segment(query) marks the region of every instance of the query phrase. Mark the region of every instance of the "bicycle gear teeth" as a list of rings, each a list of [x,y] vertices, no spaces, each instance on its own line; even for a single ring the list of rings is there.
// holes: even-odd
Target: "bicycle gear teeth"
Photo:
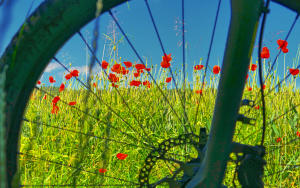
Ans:
[[[191,133],[187,134],[183,134],[175,138],[171,138],[166,140],[159,144],[157,148],[151,151],[150,153],[145,160],[144,166],[141,169],[139,175],[139,180],[140,187],[154,187],[153,185],[149,184],[149,176],[152,169],[158,160],[161,159],[163,160],[166,153],[173,147],[175,147],[181,145],[189,144],[194,146],[197,150],[202,149],[203,149],[207,141],[207,137],[206,130],[205,128],[201,128],[200,131],[200,136]],[[169,178],[169,182],[173,179]]]
[[[247,99],[243,99],[241,105],[242,106],[248,106],[253,107],[254,105],[254,101],[252,100]]]
[[[242,114],[238,114],[237,121],[239,121],[246,124],[253,125],[255,124],[251,122],[252,120],[255,121],[255,119],[253,118],[249,118],[245,116]]]

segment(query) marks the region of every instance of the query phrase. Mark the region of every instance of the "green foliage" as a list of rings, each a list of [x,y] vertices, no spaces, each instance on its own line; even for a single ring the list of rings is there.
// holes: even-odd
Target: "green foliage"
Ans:
[[[173,81],[168,84],[164,82],[168,76],[165,70],[150,70],[157,73],[157,84],[163,91],[168,101],[163,96],[158,88],[152,83],[150,89],[144,86],[136,87],[128,87],[131,77],[121,77],[122,81],[119,85],[119,93],[111,86],[104,75],[93,76],[92,83],[97,83],[97,87],[91,86],[94,94],[90,94],[86,101],[85,97],[88,92],[71,79],[67,81],[65,90],[60,93],[58,87],[41,87],[41,90],[35,90],[32,94],[25,117],[29,122],[24,122],[22,127],[21,144],[20,151],[29,155],[20,155],[19,162],[19,170],[22,184],[32,185],[43,184],[58,185],[75,184],[79,185],[106,184],[125,184],[120,180],[107,177],[113,177],[137,183],[139,171],[142,167],[146,158],[151,152],[147,144],[156,146],[164,140],[186,133],[183,124],[184,113],[180,98],[184,91],[179,89],[180,97],[176,90],[169,88]],[[266,80],[265,98],[266,102],[267,126],[265,142],[267,149],[266,159],[268,163],[265,173],[266,177],[264,181],[266,185],[289,187],[291,183],[299,181],[299,172],[295,169],[286,170],[274,176],[269,175],[289,167],[288,165],[299,164],[299,154],[297,142],[289,143],[290,140],[297,139],[296,133],[299,129],[299,107],[294,105],[300,104],[300,96],[294,93],[300,92],[295,89],[294,78],[282,84],[278,90],[271,90],[278,81],[276,74]],[[186,94],[186,111],[189,121],[198,134],[201,127],[206,127],[209,131],[212,118],[219,75],[211,75],[209,84],[205,82],[202,98],[198,93],[201,88],[203,75],[201,71],[193,71],[193,83],[187,83]],[[259,109],[247,107],[240,108],[240,112],[248,117],[256,119],[256,124],[252,126],[238,122],[233,140],[244,144],[255,145],[260,144],[262,121],[261,103]],[[177,163],[159,161],[151,172],[151,180],[156,181],[173,172],[178,167]],[[260,96],[259,87],[256,83],[258,76],[256,72],[249,72],[249,78],[245,88],[243,99],[247,98],[253,100]],[[223,182],[226,185],[231,185],[234,174],[235,164],[228,162],[226,176]],[[175,148],[171,152],[183,156],[187,151],[190,156],[196,156],[192,146],[187,146]],[[59,95],[61,99],[57,104],[59,110],[57,114],[52,114],[52,98]],[[129,156],[124,160],[117,159],[116,153],[125,153]],[[139,80],[144,81],[149,79],[147,73]],[[43,90],[51,94],[45,100]],[[98,172],[100,168],[108,169],[104,174]],[[68,105],[72,100],[77,102],[75,106]],[[272,120],[287,112],[285,116],[273,121]],[[199,103],[199,109],[196,122],[196,110]],[[277,138],[281,138],[280,142],[276,142]],[[248,92],[249,87],[254,89]]]

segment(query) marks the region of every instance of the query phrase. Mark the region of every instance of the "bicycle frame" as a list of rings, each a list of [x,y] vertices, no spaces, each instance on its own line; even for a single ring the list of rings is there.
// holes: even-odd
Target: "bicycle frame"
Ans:
[[[240,104],[242,97],[251,56],[258,26],[260,16],[263,12],[264,8],[263,0],[231,0],[231,18],[229,32],[227,39],[225,52],[217,95],[212,122],[208,140],[206,146],[205,156],[198,171],[192,180],[187,184],[187,188],[199,187],[220,188],[223,180],[229,155],[232,151],[234,146],[232,140],[236,124]],[[300,13],[300,1],[282,0],[275,0],[276,2]]]

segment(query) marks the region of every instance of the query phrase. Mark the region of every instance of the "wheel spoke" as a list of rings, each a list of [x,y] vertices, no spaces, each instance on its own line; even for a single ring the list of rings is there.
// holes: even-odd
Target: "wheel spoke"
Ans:
[[[276,86],[271,89],[270,90],[265,96],[266,97],[270,95],[272,91],[276,89],[280,85],[281,85],[283,81],[287,80],[291,75],[291,73],[289,73],[286,77],[281,80]],[[275,60],[273,62],[271,67],[268,72],[265,80],[264,80],[262,85],[264,84],[267,79],[269,75],[272,71],[276,62],[276,61],[280,54],[282,50],[280,50],[276,56]],[[285,41],[287,41],[290,34],[293,29],[296,22],[298,20],[299,14],[297,14],[292,25],[291,26],[287,35],[285,38]],[[261,100],[257,102],[256,101],[258,97],[258,93],[257,92],[254,100],[254,104],[252,105],[256,106],[255,105],[260,103],[261,101]],[[249,115],[250,109],[245,113]],[[300,68],[300,63],[296,68],[296,69]],[[259,55],[258,54],[258,58],[259,60],[261,59]],[[260,55],[261,50],[260,49],[259,53]]]
[[[76,76],[75,79],[85,87],[88,91],[90,93],[96,97],[99,102],[103,104],[108,108],[109,108],[110,112],[112,112],[114,114],[121,120],[129,127],[135,132],[139,134],[140,138],[142,138],[142,137],[138,131],[134,128],[122,117],[121,117],[120,113],[117,112],[113,109],[112,109],[111,105],[107,104],[101,97],[102,96],[98,95],[94,92],[93,92],[91,88],[78,78]],[[66,70],[70,73],[70,70],[65,66],[56,58],[53,59],[58,63]],[[144,132],[146,135],[148,139],[148,140],[146,139],[150,145],[152,145],[154,147],[151,143],[149,139],[149,135],[144,131],[143,125],[142,125],[138,122],[140,126],[140,127]],[[126,106],[128,106],[127,104]]]
[[[124,182],[135,184],[137,185],[137,183],[130,181],[119,178],[114,177],[106,175],[103,175],[96,172],[88,171],[90,170],[85,170],[81,168],[77,168],[70,165],[68,165],[58,162],[42,158],[34,156],[33,155],[21,152],[18,152],[18,155],[24,155],[30,157],[32,159],[36,159],[38,160],[47,162],[62,166],[73,169],[77,170],[81,172],[84,172],[92,174],[99,175],[104,177],[113,179],[118,180]]]
[[[273,176],[282,172],[286,171],[287,170],[291,170],[299,167],[297,164],[296,166],[292,166],[284,169],[282,170],[277,171],[270,174],[263,176],[266,177]]]
[[[292,108],[289,110],[288,110],[282,114],[273,119],[269,122],[267,122],[267,124],[271,124],[275,122],[276,121],[277,121],[281,118],[282,118],[294,109],[299,106],[300,106],[300,104],[298,104],[296,105]],[[250,137],[255,135],[257,132],[258,131],[254,131],[247,136],[241,139],[243,141],[244,141]]]
[[[68,107],[73,108],[82,113],[89,116],[94,119],[98,121],[96,122],[102,123],[106,125],[108,124],[107,123],[94,116],[90,114],[88,114],[78,108],[77,107],[68,105],[68,103],[62,100],[59,100],[67,106],[70,106]],[[125,133],[119,129],[113,126],[109,125],[107,126],[109,126],[114,129],[127,136],[135,140],[140,142],[140,140],[126,133]],[[48,95],[52,97],[54,97],[54,96],[40,88],[36,87],[36,89],[37,89]],[[130,127],[132,126],[121,117],[118,116],[118,114],[116,114],[122,121]],[[151,145],[150,145],[147,143],[142,142],[144,145],[149,146],[153,148],[155,147]],[[136,133],[138,131],[136,131],[133,129]],[[113,110],[112,111],[113,113]]]
[[[137,56],[139,60],[140,60],[142,64],[146,66],[144,62],[132,44],[123,30],[119,24],[117,20],[113,14],[112,13],[110,9],[109,12],[109,13],[117,25],[119,29],[123,35],[126,39],[129,45],[130,45],[134,52]],[[179,121],[181,121],[180,117],[179,116],[175,110],[174,109],[170,102],[162,90],[161,87],[159,87],[156,81],[150,72],[151,71],[147,71],[150,76],[159,90],[160,92],[163,96],[165,100],[168,104],[172,110],[172,111]],[[190,133],[189,132],[185,125],[184,126],[186,133]]]
[[[177,94],[178,94],[180,101],[184,111],[184,117],[185,119],[184,126],[186,123],[187,122],[192,133],[193,133],[193,129],[189,121],[188,117],[186,113],[185,100],[185,51],[184,46],[186,45],[183,45],[183,70],[184,78],[183,82],[184,88],[184,95],[182,96],[180,95],[176,81],[175,76],[174,78],[173,72],[171,67],[169,67],[169,69],[172,79],[173,79]],[[156,25],[151,11],[150,7],[148,3],[148,0],[145,0],[146,5],[152,22],[158,39],[160,44],[160,46],[164,55],[165,56],[166,56],[166,52],[165,50],[160,36]],[[182,20],[184,21],[184,4],[184,0],[182,0]],[[184,38],[184,22],[183,23],[183,43],[185,43]]]
[[[210,55],[211,51],[214,38],[216,28],[219,14],[221,2],[221,0],[219,0],[218,6],[215,18],[214,25],[212,32],[212,36],[211,36],[209,48],[207,56],[207,60],[205,64],[205,71],[202,81],[201,90],[199,90],[203,92],[204,85],[207,72],[207,68],[209,64]],[[198,101],[199,101],[196,109],[194,125],[196,125],[197,118],[199,109],[200,102],[202,95],[201,93],[199,97],[198,96]]]
[[[102,140],[107,140],[111,142],[115,142],[115,143],[123,145],[128,145],[137,148],[142,148],[148,150],[152,149],[152,147],[148,147],[138,146],[138,145],[126,142],[119,141],[114,139],[102,137],[103,136],[97,136],[92,133],[85,133],[78,131],[68,129],[60,127],[50,125],[42,122],[38,122],[26,119],[27,118],[22,119],[27,122],[29,122],[38,125],[42,124],[42,125],[53,128],[58,129],[65,131],[74,133],[83,135],[85,136],[94,138]],[[128,136],[127,133],[126,136]]]
[[[153,145],[153,143],[152,143],[148,133],[147,134],[143,126],[137,118],[135,114],[129,106],[127,102],[126,102],[124,98],[121,94],[119,90],[115,87],[112,87],[115,89],[122,100],[126,107],[132,115],[137,123],[139,124],[139,126],[143,132],[146,136],[146,138],[145,138],[148,142],[149,143]],[[81,38],[84,42],[92,54],[95,59],[95,60],[101,68],[105,74],[108,79],[109,79],[109,75],[107,73],[104,69],[103,70],[99,60],[96,56],[94,52],[92,50],[90,46],[87,42],[83,36],[80,31],[78,33]],[[104,103],[103,101],[102,99],[102,103]],[[90,87],[89,88],[90,90]]]
[[[20,187],[70,187],[74,186],[79,187],[132,187],[132,186],[136,187],[140,187],[140,185],[138,184],[110,184],[106,185],[96,184],[92,185],[91,183],[91,185],[87,184],[75,184],[77,185],[69,184],[56,185],[54,184],[47,184],[43,185],[20,185]]]
[[[294,28],[295,25],[299,17],[299,14],[297,14],[290,28],[286,37],[285,36],[285,41],[287,41],[289,36]],[[279,50],[279,51],[276,56],[276,57],[273,62],[272,65],[268,71],[266,78],[263,83],[265,83],[265,82],[268,78],[269,74],[272,72],[276,61],[282,50]]]

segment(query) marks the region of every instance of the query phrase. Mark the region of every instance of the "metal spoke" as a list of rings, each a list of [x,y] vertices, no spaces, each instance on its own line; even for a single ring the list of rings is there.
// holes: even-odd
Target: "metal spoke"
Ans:
[[[107,125],[107,123],[94,116],[90,114],[85,113],[85,112],[78,108],[77,107],[68,105],[68,103],[62,100],[59,100],[63,103],[71,108],[73,108],[80,112],[85,114],[91,117],[99,122],[104,124]],[[115,127],[110,125],[110,127],[129,137],[135,140],[136,141],[140,142],[140,140],[122,131]],[[54,96],[47,92],[37,87],[35,88],[39,90],[40,90],[44,93],[45,93],[50,96],[53,97],[54,97]],[[145,145],[150,147],[155,148],[154,146],[150,145],[147,143],[141,142]],[[129,126],[131,125],[124,120],[126,122],[123,122],[129,125]]]
[[[282,50],[280,49],[277,55],[276,56],[275,60],[273,62],[271,67],[268,71],[266,78],[263,83],[265,83],[265,82],[267,79],[269,75],[272,71],[274,67],[276,61]],[[297,14],[295,18],[293,23],[292,24],[292,25],[289,30],[287,36],[285,37],[285,41],[287,41],[289,36],[291,32],[294,28],[295,24],[297,21],[299,17],[299,14]]]
[[[109,12],[109,13],[114,20],[118,27],[121,32],[126,39],[128,43],[131,47],[137,56],[138,58],[144,66],[146,66],[144,62],[132,44],[129,40],[127,36],[117,21],[115,17],[112,13],[110,9]],[[161,93],[164,97],[166,101],[170,107],[177,118],[178,120],[182,120],[180,118],[169,101],[168,98],[167,98],[162,90],[158,85],[156,81],[150,72],[150,71],[147,70],[147,71],[150,76]],[[186,132],[188,133],[188,131],[185,125],[184,127]]]
[[[79,187],[132,187],[132,186],[136,187],[140,187],[140,185],[138,184],[115,184],[103,185],[99,184],[91,185],[88,184],[78,185],[77,184],[74,186]],[[21,187],[71,187],[75,185],[71,184],[57,185],[53,184],[47,184],[43,185],[18,185]]]
[[[77,168],[70,165],[68,165],[58,162],[42,158],[34,156],[33,155],[21,152],[17,152],[18,155],[23,155],[28,156],[32,159],[38,159],[38,160],[47,162],[62,166],[64,166],[68,168],[73,168],[71,169],[79,170],[79,171],[88,173],[98,175],[109,178],[114,179],[121,181],[130,183],[138,185],[134,182],[130,181],[119,178],[114,177],[106,175],[99,174],[99,173],[86,170],[85,170],[81,168]]]
[[[270,174],[263,176],[266,177],[273,176],[284,171],[293,169],[298,167],[300,166],[292,166],[294,167],[289,167],[282,170],[280,170]]]
[[[183,97],[180,95],[176,81],[175,76],[174,78],[173,72],[171,67],[169,67],[169,69],[172,79],[173,79],[177,94],[178,94],[180,101],[184,111],[184,116],[185,120],[184,125],[187,122],[192,133],[193,133],[193,130],[186,113],[185,100],[185,55],[184,44],[183,46],[183,65],[184,83],[183,81],[184,87],[184,93]],[[165,56],[166,56],[166,52],[163,45],[161,38],[159,34],[158,29],[155,22],[149,5],[148,0],[145,0],[146,5],[152,22],[158,39],[160,44],[160,46],[164,55]],[[184,20],[184,5],[183,1],[185,0],[182,0],[182,10],[183,22]],[[184,30],[183,33],[183,43],[185,43],[184,38]],[[184,29],[184,22],[183,24],[183,31]]]
[[[79,78],[75,77],[77,81],[78,81],[92,94],[96,97],[98,101],[99,101],[107,107],[108,107],[111,112],[113,113],[119,118],[128,126],[134,131],[139,134],[139,135],[142,139],[142,136],[126,121],[121,117],[119,113],[118,113],[114,110],[113,110],[111,106],[104,102],[100,95],[98,95],[91,90],[90,83],[88,86],[82,82]],[[146,133],[144,129],[142,123],[141,125],[139,121],[137,121],[140,127],[146,136],[148,138],[145,138],[147,142],[151,145],[153,145],[150,141],[149,135]],[[64,65],[55,57],[53,59],[58,63],[66,70],[70,73],[70,70]],[[118,91],[119,94],[122,98],[123,102],[125,101],[123,97],[120,94],[117,88],[113,87]],[[79,33],[79,34],[85,42],[86,42],[80,32]],[[125,103],[126,105],[129,109],[131,112],[131,110],[126,102]],[[95,59],[98,63],[99,61],[96,56]],[[86,44],[89,48],[91,50],[88,44],[86,43]],[[104,71],[107,76],[108,76],[106,72],[107,71]],[[130,113],[133,114],[135,113]],[[94,53],[93,55],[95,55]]]
[[[214,38],[217,22],[219,14],[220,7],[221,3],[221,0],[219,0],[218,6],[215,18],[214,25],[211,38],[210,40],[210,44],[207,56],[207,60],[205,66],[205,70],[204,75],[202,81],[201,91],[203,92],[203,90],[205,79],[207,72],[207,68],[209,63],[210,55],[211,51]],[[198,113],[199,110],[200,100],[202,96],[202,94],[200,94],[199,98],[198,96],[198,101],[199,101],[197,105],[196,112],[195,116],[194,125],[196,125]]]
[[[270,95],[273,90],[275,90],[278,86],[282,84],[282,82],[286,80],[291,74],[289,72],[288,75],[278,83],[277,84],[276,86],[271,89],[270,90],[265,96],[266,97]],[[267,76],[262,85],[263,87],[263,85],[267,79],[269,74],[270,74],[271,70],[272,71],[277,59],[279,56],[282,50],[280,50],[276,56],[275,60],[273,61],[272,66],[269,70]],[[285,41],[289,39],[288,38],[299,16],[299,14],[297,14],[293,23],[291,26],[287,35],[285,38]],[[260,101],[256,103],[255,101],[256,101],[258,97],[258,93],[257,92],[254,100],[254,104],[252,105],[255,105],[259,103],[260,103],[261,99]],[[298,69],[300,68],[300,64],[295,68]],[[246,113],[248,114],[250,112],[250,108]],[[259,55],[259,60],[261,59]],[[260,55],[260,52],[259,53]]]
[[[273,123],[286,115],[288,115],[286,114],[292,111],[292,110],[299,106],[300,106],[300,104],[295,105],[294,107],[280,115],[273,119],[269,122],[266,123],[269,124]],[[245,137],[241,140],[244,141],[250,137],[251,136],[252,136],[258,132],[256,131],[254,131],[246,137]]]
[[[102,136],[97,136],[92,133],[91,134],[85,133],[78,131],[68,129],[60,127],[50,125],[42,122],[38,122],[26,119],[27,118],[23,118],[24,121],[36,124],[41,124],[46,126],[49,127],[62,130],[69,132],[75,133],[78,134],[84,135],[88,137],[92,137],[97,139],[106,140],[120,144],[132,146],[136,148],[142,148],[147,150],[152,149],[151,147],[147,147],[139,146],[138,145],[126,142],[124,142],[116,140],[110,138],[100,137]]]

